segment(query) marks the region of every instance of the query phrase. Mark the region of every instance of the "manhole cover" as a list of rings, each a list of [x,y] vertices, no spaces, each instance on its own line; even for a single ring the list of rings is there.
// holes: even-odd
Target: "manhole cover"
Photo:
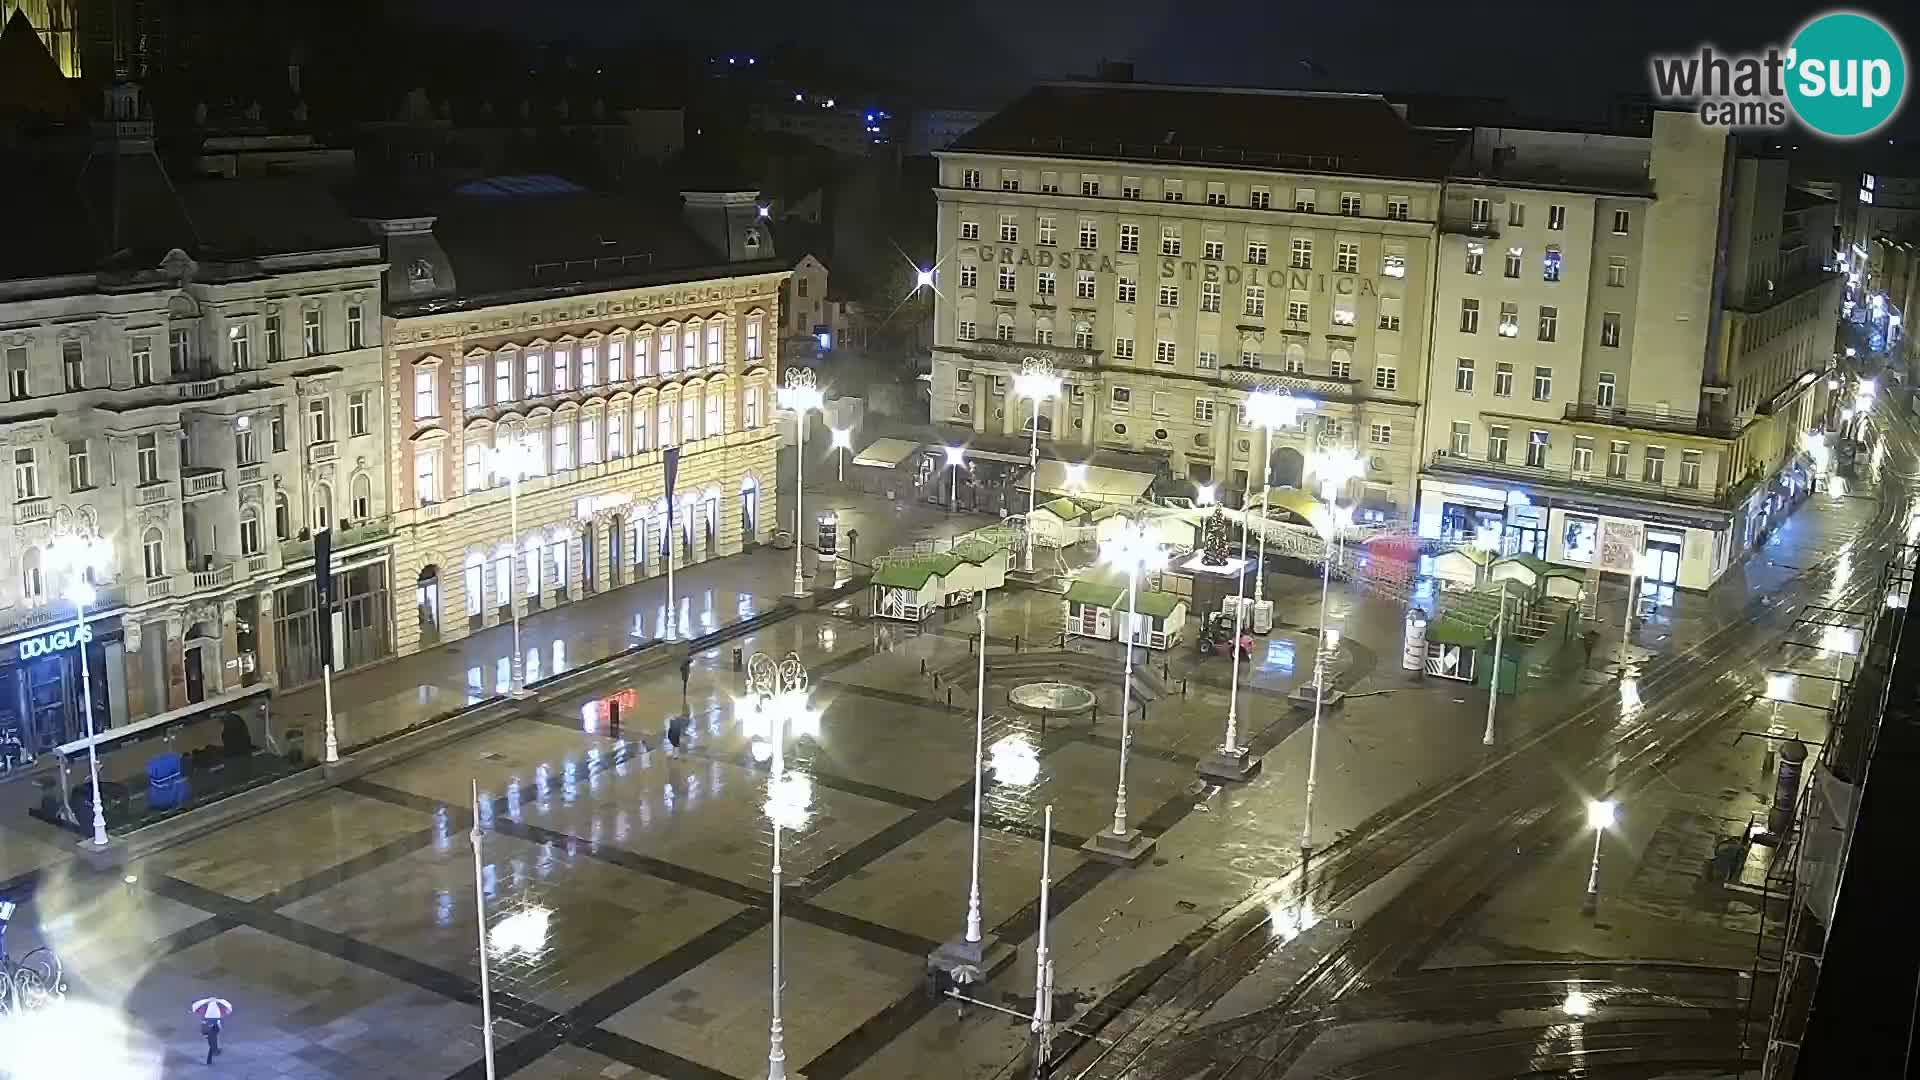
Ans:
[[[1095,703],[1095,696],[1090,690],[1077,685],[1054,682],[1036,682],[1019,685],[1009,692],[1009,703],[1030,712],[1042,712],[1055,715],[1081,713],[1091,710]]]

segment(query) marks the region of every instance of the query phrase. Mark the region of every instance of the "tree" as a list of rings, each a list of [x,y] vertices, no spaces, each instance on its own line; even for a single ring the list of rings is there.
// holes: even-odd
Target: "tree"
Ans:
[[[1207,519],[1203,528],[1202,545],[1202,564],[1208,566],[1225,566],[1228,562],[1228,548],[1230,536],[1230,527],[1222,509],[1216,508],[1213,514]]]

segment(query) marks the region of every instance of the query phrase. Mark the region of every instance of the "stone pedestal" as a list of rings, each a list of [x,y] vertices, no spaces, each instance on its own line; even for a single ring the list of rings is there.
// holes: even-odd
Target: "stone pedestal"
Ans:
[[[1229,755],[1222,747],[1217,747],[1198,763],[1197,772],[1202,778],[1218,782],[1245,782],[1261,771],[1261,760],[1253,757],[1247,749],[1241,748]]]
[[[1296,708],[1311,710],[1316,702],[1314,688],[1310,683],[1298,687],[1288,694],[1289,701]],[[1324,710],[1331,710],[1339,707],[1344,703],[1345,693],[1337,688],[1326,686],[1321,689],[1321,704]]]
[[[1108,829],[1095,833],[1080,849],[1090,857],[1118,865],[1135,866],[1145,860],[1155,847],[1156,841],[1135,828],[1122,835],[1116,835]]]

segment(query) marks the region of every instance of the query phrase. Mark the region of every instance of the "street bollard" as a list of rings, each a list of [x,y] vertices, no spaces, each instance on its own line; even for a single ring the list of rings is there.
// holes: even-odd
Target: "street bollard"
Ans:
[[[970,637],[967,639],[968,655],[972,656],[974,652],[974,639]]]
[[[1181,692],[1183,697],[1187,696],[1188,690],[1189,677],[1183,676]]]
[[[952,687],[947,687],[947,704],[950,710],[953,704],[953,692]]]
[[[1014,637],[1014,651],[1018,654],[1021,650],[1021,635],[1017,634]]]
[[[926,660],[923,656],[920,661],[920,671],[923,676],[927,674],[927,665]]]

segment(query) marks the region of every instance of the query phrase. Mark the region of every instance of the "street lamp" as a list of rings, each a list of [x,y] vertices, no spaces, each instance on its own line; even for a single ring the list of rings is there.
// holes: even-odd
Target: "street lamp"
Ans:
[[[1586,892],[1582,912],[1591,916],[1597,909],[1599,884],[1598,879],[1602,839],[1606,830],[1612,827],[1616,819],[1617,806],[1613,800],[1595,800],[1589,802],[1587,808],[1588,825],[1594,830],[1594,846]]]
[[[965,448],[957,446],[944,446],[943,448],[947,467],[950,475],[950,494],[948,506],[949,513],[957,509],[957,475],[965,460]]]
[[[983,589],[976,594],[979,635],[976,698],[976,737],[973,764],[973,813],[971,829],[970,882],[962,939],[957,942],[947,942],[935,951],[932,959],[945,970],[954,971],[962,967],[978,970],[981,966],[983,950],[981,924],[980,861],[983,793],[986,752],[984,740],[984,679],[986,668],[987,634],[986,616],[987,592]],[[1005,752],[996,745],[996,760]]]
[[[1234,599],[1234,623],[1230,644],[1230,686],[1229,705],[1223,742],[1214,753],[1200,763],[1198,772],[1205,778],[1248,780],[1256,766],[1247,749],[1239,744],[1237,718],[1238,677],[1240,668],[1240,646],[1245,610],[1245,550],[1247,539],[1248,516],[1241,512],[1242,534],[1238,564],[1233,567],[1236,578],[1236,595]],[[1198,491],[1202,505],[1213,502],[1214,490],[1213,485],[1199,485]]]
[[[519,575],[522,558],[518,513],[518,488],[521,477],[531,470],[532,446],[523,435],[503,445],[497,439],[490,453],[490,471],[496,474],[504,472],[508,479],[510,514],[510,535],[514,555],[509,563],[509,575]],[[517,698],[526,696],[524,681],[524,660],[521,641],[521,590],[511,589],[509,598],[512,615],[512,654],[510,666],[509,696]],[[327,735],[329,742],[334,738],[330,714]],[[527,590],[538,589],[538,580],[528,582]],[[669,584],[669,619],[671,619],[671,584]]]
[[[850,449],[851,443],[851,429],[835,428],[830,428],[831,447],[838,452],[837,473],[838,482],[844,483],[844,468],[846,451]]]
[[[1138,579],[1142,573],[1157,571],[1166,565],[1166,551],[1140,525],[1130,525],[1101,544],[1100,560],[1103,564],[1124,570],[1127,575],[1127,618],[1124,626],[1125,648],[1119,765],[1114,817],[1109,831],[1098,833],[1089,842],[1087,850],[1131,863],[1143,858],[1153,843],[1129,826],[1126,789],[1126,768],[1130,743],[1130,714],[1131,682]]]
[[[933,288],[935,275],[933,269],[915,267],[915,291]]]
[[[1656,572],[1658,568],[1657,558],[1651,553],[1643,551],[1635,555],[1629,574],[1629,585],[1623,627],[1620,661],[1623,673],[1629,661],[1629,648],[1634,610],[1637,604],[1638,583]]]
[[[1197,484],[1196,489],[1196,504],[1202,506],[1214,505],[1217,497],[1217,489],[1215,484]],[[1243,533],[1245,519],[1243,513]]]
[[[796,467],[796,493],[794,511],[794,578],[792,595],[798,597],[807,595],[803,572],[804,531],[802,513],[805,462],[804,447],[808,412],[820,410],[824,403],[823,393],[816,387],[813,371],[802,368],[788,368],[784,377],[785,385],[777,393],[777,401],[780,407],[795,413],[797,438]]]
[[[1030,445],[1029,506],[1024,562],[1024,570],[1030,574],[1033,570],[1033,518],[1037,493],[1038,441],[1038,419],[1043,401],[1052,399],[1061,392],[1062,379],[1054,373],[1051,362],[1040,357],[1028,357],[1023,360],[1021,372],[1014,379],[1013,385],[1016,395],[1027,398],[1032,402],[1032,413]]]
[[[809,675],[797,654],[791,653],[778,662],[765,653],[756,653],[748,663],[747,683],[750,696],[739,701],[739,716],[751,739],[754,758],[772,762],[763,810],[773,828],[771,863],[772,903],[771,936],[772,948],[768,1080],[785,1080],[785,1052],[781,1006],[782,984],[781,908],[782,888],[781,840],[783,831],[803,828],[811,817],[812,779],[804,773],[786,771],[784,745],[788,732],[817,735],[819,715],[808,704]]]
[[[89,635],[86,628],[86,609],[97,601],[97,592],[90,578],[106,571],[111,566],[111,543],[96,535],[85,536],[70,534],[55,541],[49,549],[50,562],[72,576],[66,595],[76,608],[74,634],[81,672],[82,702],[88,746],[88,759],[91,789],[93,841],[95,848],[105,848],[108,839],[101,795],[90,682],[90,663],[86,651]]]
[[[1489,697],[1485,729],[1483,735],[1483,746],[1492,747],[1495,742],[1495,720],[1498,697],[1498,681],[1500,677],[1507,591],[1504,582],[1495,580],[1499,611],[1494,630],[1493,668],[1489,680]]]
[[[1264,597],[1264,557],[1266,544],[1268,503],[1271,475],[1271,438],[1274,428],[1296,424],[1300,411],[1312,408],[1318,404],[1312,399],[1295,396],[1289,392],[1261,389],[1249,394],[1244,405],[1249,423],[1263,429],[1262,455],[1259,468],[1261,479],[1261,525],[1257,576],[1255,582],[1255,605],[1262,604]]]
[[[481,998],[485,1076],[488,1080],[494,1080],[496,1073],[492,1025],[492,1004],[490,984],[488,931],[486,918],[480,802],[476,778],[472,783],[472,825],[469,835],[473,858],[476,916],[478,927],[478,950],[480,993]]]
[[[1321,499],[1328,503],[1336,502],[1340,493],[1350,481],[1364,474],[1365,462],[1357,452],[1348,448],[1332,447],[1313,452],[1308,462],[1308,473],[1318,479],[1321,485]]]
[[[1067,485],[1071,491],[1078,492],[1084,490],[1088,477],[1088,466],[1084,463],[1068,463],[1065,469]]]
[[[1352,524],[1352,508],[1328,501],[1315,508],[1312,523],[1321,536],[1327,557],[1323,558],[1323,578],[1319,622],[1319,634],[1314,663],[1314,706],[1310,729],[1310,749],[1306,783],[1306,797],[1301,846],[1304,859],[1312,850],[1312,808],[1317,776],[1317,749],[1324,699],[1324,679],[1325,667],[1333,648],[1327,625],[1327,612],[1330,584],[1330,570],[1341,529]]]

